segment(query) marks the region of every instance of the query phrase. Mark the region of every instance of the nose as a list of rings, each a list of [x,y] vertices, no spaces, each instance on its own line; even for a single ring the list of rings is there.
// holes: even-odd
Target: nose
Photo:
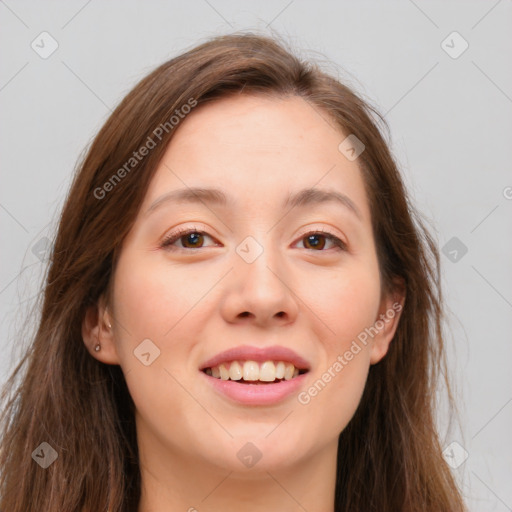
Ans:
[[[273,325],[286,325],[294,322],[298,314],[299,307],[298,298],[293,289],[293,284],[290,272],[285,270],[283,262],[276,257],[272,256],[270,249],[265,248],[262,253],[255,261],[248,263],[237,254],[234,255],[235,261],[233,270],[229,275],[225,294],[221,309],[221,314],[228,323],[246,322],[261,327],[269,327]]]

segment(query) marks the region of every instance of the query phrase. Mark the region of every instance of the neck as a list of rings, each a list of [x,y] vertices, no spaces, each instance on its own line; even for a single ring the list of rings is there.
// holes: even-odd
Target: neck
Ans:
[[[137,512],[173,512],[177,510],[192,512],[245,510],[243,512],[261,512],[271,510],[280,510],[280,512],[302,512],[306,511],[327,512],[334,512],[334,503],[337,441],[321,451],[289,467],[265,467],[259,463],[249,470],[239,471],[237,464],[232,468],[223,468],[170,447],[152,446],[139,442],[139,450],[141,477],[141,498]]]

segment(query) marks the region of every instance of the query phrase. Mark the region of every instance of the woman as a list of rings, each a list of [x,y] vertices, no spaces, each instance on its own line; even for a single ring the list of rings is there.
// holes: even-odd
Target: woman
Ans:
[[[339,511],[462,511],[465,506],[442,454],[435,426],[435,388],[445,364],[441,322],[441,297],[437,248],[409,203],[397,167],[377,126],[373,110],[351,90],[313,65],[300,61],[275,40],[250,34],[217,37],[158,67],[126,96],[96,137],[77,173],[63,211],[49,267],[39,328],[30,351],[14,373],[3,418],[0,509],[8,512],[51,511],[278,510]],[[18,388],[13,387],[16,375],[24,375]]]

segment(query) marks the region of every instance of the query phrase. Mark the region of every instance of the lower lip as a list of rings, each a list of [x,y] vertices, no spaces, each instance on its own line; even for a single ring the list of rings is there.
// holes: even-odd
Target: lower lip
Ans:
[[[248,405],[270,405],[279,403],[298,391],[303,383],[307,373],[298,376],[287,381],[285,380],[272,384],[242,384],[235,381],[218,379],[210,376],[201,371],[200,373],[206,378],[208,383],[218,392],[226,396],[230,399],[241,404]]]

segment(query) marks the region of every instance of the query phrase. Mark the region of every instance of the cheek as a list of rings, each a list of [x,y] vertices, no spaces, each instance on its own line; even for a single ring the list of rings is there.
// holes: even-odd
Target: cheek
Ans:
[[[315,278],[302,279],[303,283],[299,296],[307,298],[307,304],[311,312],[318,318],[325,329],[322,336],[318,332],[318,339],[323,340],[326,350],[330,353],[340,353],[348,349],[352,340],[375,322],[379,310],[381,289],[378,268],[376,262],[369,258],[368,261],[347,260],[347,264],[334,271],[330,268],[328,272],[316,273]]]
[[[206,293],[214,284],[218,278],[216,273],[207,272],[200,278],[194,279],[194,275],[191,271],[185,272],[161,262],[151,263],[150,259],[139,256],[133,252],[129,254],[127,250],[125,255],[120,258],[116,271],[114,295],[114,302],[116,306],[116,314],[125,325],[134,342],[146,338],[154,339],[155,343],[167,346],[185,325],[190,328],[187,316],[202,299]]]
[[[137,413],[159,438],[183,438],[185,432],[198,427],[191,424],[192,418],[204,418],[198,407],[179,383],[185,382],[191,370],[187,365],[192,347],[186,337],[195,337],[194,329],[200,329],[200,322],[191,322],[187,313],[193,313],[193,307],[213,284],[205,282],[199,287],[191,283],[190,276],[160,264],[149,264],[137,255],[136,251],[124,251],[118,262],[114,284],[115,315],[122,327],[116,334],[116,347],[129,391],[136,407]],[[148,338],[153,344],[148,345],[144,352],[138,349],[143,341],[147,344]],[[149,351],[149,364],[145,366],[142,355]],[[177,417],[182,419],[178,422],[172,420]]]
[[[369,360],[368,351],[363,349],[349,361],[337,361],[330,365],[323,374],[306,389],[306,394],[301,397],[303,403],[309,400],[309,403],[305,405],[306,409],[310,407],[309,413],[314,416],[325,431],[337,435],[343,431],[354,415],[362,397],[369,369]]]
[[[378,267],[370,262],[358,265],[348,265],[335,275],[331,274],[324,279],[318,279],[313,291],[309,286],[308,305],[319,319],[317,337],[322,344],[321,350],[323,354],[315,378],[299,399],[299,403],[303,405],[322,427],[333,434],[337,434],[343,430],[353,416],[359,404],[366,382],[370,365],[370,340],[365,330],[373,325],[377,317],[380,301],[380,284]]]
[[[360,402],[367,378],[370,365],[370,349],[369,344],[358,337],[367,325],[371,325],[367,320],[370,316],[367,311],[352,315],[339,312],[338,318],[332,318],[336,334],[324,340],[322,360],[308,386],[298,397],[299,403],[305,407],[307,416],[314,419],[314,423],[325,432],[329,432],[332,436],[337,435],[345,428],[353,416]]]

